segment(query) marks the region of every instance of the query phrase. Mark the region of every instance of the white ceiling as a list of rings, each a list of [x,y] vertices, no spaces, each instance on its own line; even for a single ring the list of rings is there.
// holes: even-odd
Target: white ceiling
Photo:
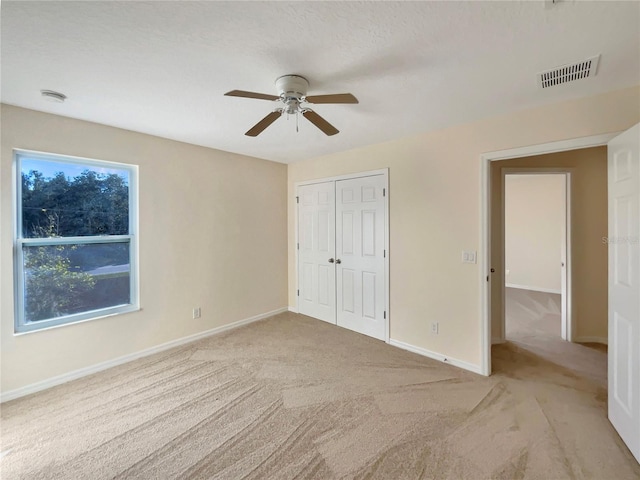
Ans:
[[[1,2],[1,102],[91,121],[191,143],[287,163],[526,108],[640,84],[640,2],[566,1],[553,5],[549,1],[491,2],[192,2]],[[276,94],[273,82],[278,76],[290,73],[305,75],[311,82],[310,94],[352,92],[361,102],[357,105],[319,105],[313,108],[342,132],[329,138],[302,117],[298,134],[293,120],[280,119],[257,138],[245,137],[243,133],[274,108],[272,102],[222,96],[228,90],[237,89]],[[536,85],[537,72],[602,53],[597,77],[543,90]],[[42,100],[40,89],[58,90],[69,97],[63,105]]]

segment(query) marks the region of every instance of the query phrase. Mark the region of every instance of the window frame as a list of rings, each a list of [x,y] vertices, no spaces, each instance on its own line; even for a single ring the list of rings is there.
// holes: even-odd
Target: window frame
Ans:
[[[138,165],[93,159],[61,154],[56,154],[16,148],[13,151],[13,173],[14,201],[13,215],[14,223],[13,241],[14,281],[14,335],[34,332],[98,319],[106,317],[140,310],[139,298],[138,237]],[[104,235],[61,237],[24,238],[22,230],[22,177],[21,162],[23,158],[59,162],[86,166],[87,168],[98,167],[115,168],[128,171],[129,175],[129,218],[128,235]],[[31,322],[25,321],[24,247],[32,246],[94,244],[104,244],[107,243],[128,243],[130,268],[129,272],[130,303]]]

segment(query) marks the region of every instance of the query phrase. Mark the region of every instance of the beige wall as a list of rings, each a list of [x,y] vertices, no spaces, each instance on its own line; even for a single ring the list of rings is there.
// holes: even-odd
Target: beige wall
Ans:
[[[49,378],[206,330],[284,307],[287,303],[286,236],[286,165],[186,144],[100,125],[3,105],[1,113],[2,129],[0,176],[1,193],[0,254],[1,263],[0,292],[1,297],[0,318],[2,377],[1,389],[5,392]],[[139,165],[140,228],[139,232],[141,311],[19,336],[13,336],[12,235],[12,151],[14,147]],[[202,319],[191,318],[193,306],[202,307]]]
[[[552,175],[540,174],[531,175],[506,175],[505,180],[505,276],[506,284],[537,290],[546,290],[561,293],[561,264],[562,244],[564,236],[565,206],[565,177],[561,174]]]
[[[501,205],[500,168],[562,168],[571,171],[571,238],[572,261],[570,266],[572,274],[572,298],[574,325],[574,339],[578,341],[582,338],[607,338],[607,321],[608,311],[607,292],[607,247],[601,239],[607,236],[607,150],[605,146],[544,155],[492,162],[492,181],[495,195],[492,207],[492,218],[499,216]],[[499,226],[494,223],[492,235],[492,266],[496,269],[492,285],[500,285],[504,278],[500,251],[502,246]],[[498,309],[502,302],[500,289],[493,288],[492,293],[492,334],[495,339],[501,337],[502,327],[501,313]]]
[[[461,250],[481,250],[480,206],[481,202],[480,155],[487,152],[624,130],[640,121],[640,87],[634,87],[602,95],[570,101],[484,120],[292,164],[289,168],[289,305],[296,305],[295,238],[295,183],[304,180],[390,167],[390,338],[477,365],[481,364],[481,284],[484,276],[475,265],[461,264]],[[438,336],[429,332],[430,321],[441,322]],[[345,129],[340,135],[350,134]]]

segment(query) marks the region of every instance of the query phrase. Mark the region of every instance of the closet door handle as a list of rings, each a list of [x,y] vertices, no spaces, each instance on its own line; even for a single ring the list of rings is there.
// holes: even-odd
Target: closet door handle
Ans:
[[[330,263],[334,263],[334,259],[332,258],[331,258],[327,261]]]
[[[340,259],[336,259],[335,262],[337,264],[341,264],[341,260]]]

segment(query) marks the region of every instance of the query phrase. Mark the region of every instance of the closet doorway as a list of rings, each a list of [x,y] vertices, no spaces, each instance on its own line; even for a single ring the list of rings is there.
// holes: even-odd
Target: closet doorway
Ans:
[[[298,312],[388,342],[389,335],[388,320],[388,169],[372,172],[366,172],[345,176],[313,180],[297,184],[297,286]]]

